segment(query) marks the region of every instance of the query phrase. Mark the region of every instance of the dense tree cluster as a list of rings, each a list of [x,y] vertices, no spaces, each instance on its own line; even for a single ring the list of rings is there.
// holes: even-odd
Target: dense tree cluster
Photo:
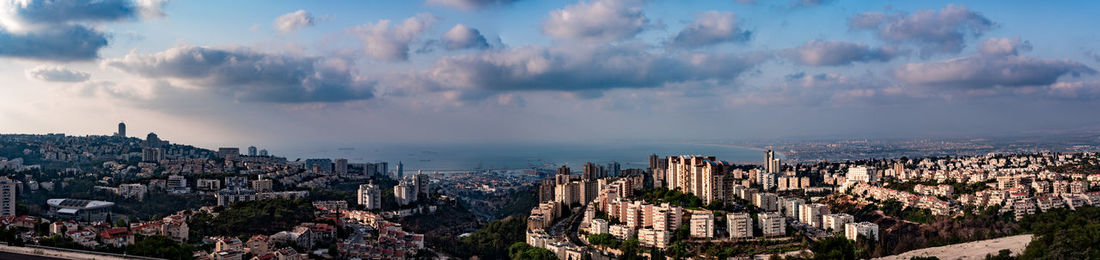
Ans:
[[[1035,236],[1019,259],[1096,259],[1100,257],[1100,229],[1100,208],[1085,206],[1076,210],[1056,209],[1040,214],[1027,216],[1020,222],[1021,228],[1026,232],[1034,234]]]
[[[473,256],[477,256],[481,259],[504,259],[509,258],[509,254],[508,249],[513,243],[525,241],[526,231],[526,218],[506,218],[506,219],[495,221],[467,237],[463,238],[456,242],[454,247],[445,247],[441,249],[459,257],[466,258]]]
[[[665,188],[658,188],[656,189],[648,190],[641,194],[641,198],[646,201],[655,204],[668,203],[675,206],[690,207],[698,208],[704,206],[702,200],[691,194],[686,194],[676,190],[669,190]]]
[[[205,213],[197,214],[191,217],[188,223],[192,234],[215,235],[225,235],[229,236],[262,234],[268,235],[287,230],[303,222],[308,222],[315,219],[314,213],[315,209],[311,202],[307,200],[297,200],[271,199],[233,203],[230,208],[220,209],[217,216]]]
[[[554,253],[546,249],[531,246],[523,242],[517,242],[508,247],[508,254],[510,259],[517,260],[554,260],[558,259]]]

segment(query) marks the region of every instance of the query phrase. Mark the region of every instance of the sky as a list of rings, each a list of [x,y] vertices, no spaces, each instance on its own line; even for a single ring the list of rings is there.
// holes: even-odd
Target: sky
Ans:
[[[874,138],[971,136],[1097,127],[1100,108],[1100,36],[1090,25],[1100,24],[1098,1],[951,1],[731,0],[727,1],[615,0],[560,1],[507,0],[342,1],[1,0],[0,5],[0,133],[65,133],[73,135],[112,135],[118,122],[126,122],[131,137],[153,132],[167,140],[206,147],[279,145],[284,147],[370,143],[440,143],[725,140],[833,136]]]

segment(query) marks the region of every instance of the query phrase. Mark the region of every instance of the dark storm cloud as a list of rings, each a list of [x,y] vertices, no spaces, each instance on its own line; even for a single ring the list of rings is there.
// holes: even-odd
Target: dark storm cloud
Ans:
[[[45,30],[25,33],[15,33],[0,29],[0,56],[41,60],[66,61],[91,60],[98,58],[98,51],[108,45],[108,37],[99,31],[78,25],[59,25]]]
[[[797,62],[804,65],[817,66],[832,66],[847,65],[855,62],[888,61],[899,55],[900,51],[892,47],[888,47],[872,48],[862,43],[857,43],[837,41],[812,40],[806,44],[793,49],[787,50],[783,53],[784,56]]]
[[[750,40],[752,32],[739,28],[736,15],[731,12],[707,11],[697,15],[693,23],[684,28],[673,38],[668,42],[669,46],[681,48],[695,48],[727,42],[742,42]]]
[[[921,57],[929,57],[936,54],[957,54],[966,46],[965,42],[970,37],[980,35],[994,27],[994,23],[984,16],[961,5],[948,5],[940,10],[921,10],[911,14],[901,13],[888,14],[879,12],[869,12],[860,14],[850,18],[849,23],[850,28],[860,30],[872,30],[879,38],[892,43],[907,43],[919,46]]]
[[[176,79],[198,86],[226,92],[241,100],[284,103],[323,102],[334,102],[369,99],[373,97],[373,83],[358,76],[348,62],[344,60],[286,54],[265,53],[242,48],[223,49],[206,47],[183,46],[172,48],[155,54],[128,54],[124,58],[107,60],[103,64],[134,74],[153,79]]]
[[[0,8],[5,9],[0,15],[0,56],[30,59],[60,61],[69,61],[92,60],[98,58],[98,51],[108,45],[109,38],[106,34],[95,29],[86,23],[95,23],[119,21],[144,16],[160,16],[164,1],[158,0],[147,0],[138,2],[130,0],[99,0],[95,1],[77,0],[31,0],[0,3]]]
[[[12,3],[16,17],[31,24],[49,24],[84,21],[116,21],[135,17],[141,11],[140,7],[130,0],[100,0],[96,1],[78,0],[46,0],[42,1],[29,1],[25,3]]]

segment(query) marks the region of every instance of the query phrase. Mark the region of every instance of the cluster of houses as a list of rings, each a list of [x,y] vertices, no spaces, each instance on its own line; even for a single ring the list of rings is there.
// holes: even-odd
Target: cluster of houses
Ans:
[[[337,247],[341,255],[351,258],[374,259],[404,259],[425,248],[424,235],[412,233],[404,230],[401,225],[387,220],[381,215],[369,211],[349,210],[339,210],[339,215],[352,225],[377,231],[377,236],[372,239],[354,237],[337,243]]]

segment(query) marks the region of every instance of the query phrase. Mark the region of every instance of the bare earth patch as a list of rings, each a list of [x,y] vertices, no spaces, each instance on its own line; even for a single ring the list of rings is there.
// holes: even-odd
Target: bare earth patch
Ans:
[[[943,260],[956,259],[984,259],[987,254],[991,254],[996,255],[1000,250],[1005,249],[1011,250],[1013,255],[1018,255],[1023,252],[1027,245],[1032,239],[1033,235],[1029,234],[1021,235],[978,241],[957,244],[944,246],[927,248],[910,251],[901,254],[878,258],[878,260],[907,260],[912,257],[919,256],[924,257],[933,256]]]

